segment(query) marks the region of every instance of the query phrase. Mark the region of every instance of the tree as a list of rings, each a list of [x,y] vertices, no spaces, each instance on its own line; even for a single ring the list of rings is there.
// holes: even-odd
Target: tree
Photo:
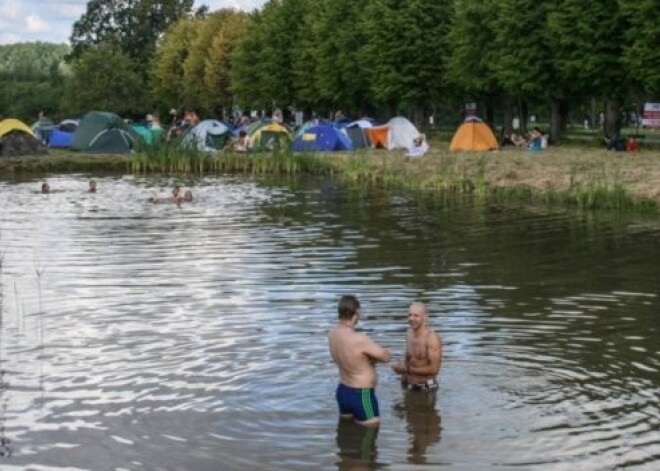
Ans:
[[[362,59],[362,49],[366,41],[366,34],[363,27],[363,18],[364,4],[349,0],[323,0],[316,3],[313,12],[313,16],[307,16],[313,21],[311,38],[324,38],[320,41],[311,41],[307,43],[308,50],[314,59],[308,62],[308,79],[313,79],[318,100],[335,109],[339,108],[354,113],[364,113],[370,100],[369,81],[369,71],[366,64]]]
[[[72,47],[71,58],[76,58],[92,46],[106,42],[110,42],[138,63],[147,64],[153,55],[158,38],[167,28],[181,17],[190,13],[193,5],[193,0],[92,0],[87,3],[86,12],[74,23],[70,39]]]
[[[232,65],[232,52],[237,41],[247,30],[247,15],[243,13],[237,13],[228,17],[220,29],[215,35],[212,40],[208,56],[205,61],[204,72],[204,97],[206,106],[214,110],[223,109],[232,110],[234,103],[234,96],[230,88],[230,80]]]
[[[395,113],[401,106],[412,107],[418,123],[424,109],[440,100],[446,87],[445,76],[445,58],[447,57],[446,36],[448,30],[450,5],[449,1],[430,0],[412,0],[405,2],[397,0],[374,0],[367,4],[365,12],[367,20],[364,24],[366,35],[366,44],[362,51],[362,58],[370,73],[370,87],[376,99],[389,106],[389,113]]]
[[[648,94],[655,97],[660,97],[660,49],[658,45],[660,38],[660,9],[658,9],[658,2],[654,0],[623,0],[619,2],[624,17],[629,25],[624,26],[626,39],[624,43],[623,62],[630,77],[642,85],[643,90]]]
[[[511,123],[511,97],[503,91],[499,84],[494,70],[501,52],[495,43],[496,34],[492,18],[496,16],[498,3],[491,0],[465,0],[454,2],[454,7],[451,24],[447,36],[449,48],[447,63],[447,78],[452,85],[474,99],[483,96],[488,104],[493,96],[502,96],[504,103],[504,127],[509,130]],[[487,121],[493,125],[493,107],[487,107],[484,113]]]
[[[63,80],[61,66],[70,49],[66,44],[36,43],[19,43],[8,45],[0,45],[0,107],[1,119],[6,116],[15,117],[30,122],[35,119],[39,111],[44,111],[51,116],[59,114],[59,102],[62,94]]]
[[[141,115],[147,106],[145,102],[144,84],[142,76],[137,70],[136,64],[129,56],[111,44],[103,44],[87,50],[78,60],[73,63],[73,75],[66,80],[65,88],[64,103],[69,112],[78,114],[91,110],[99,110],[115,112],[121,115]]]
[[[184,99],[186,106],[212,111],[212,108],[206,100],[208,96],[204,79],[206,65],[211,55],[211,48],[214,38],[222,29],[229,18],[237,14],[234,10],[224,9],[212,13],[205,19],[197,23],[198,30],[191,43],[189,52],[183,65],[184,77],[183,87]]]
[[[173,107],[178,108],[184,104],[184,70],[183,66],[190,52],[192,44],[197,34],[201,20],[191,19],[185,16],[166,31],[156,50],[154,57],[150,64],[149,75],[149,81],[151,92],[155,99],[156,103],[167,108]]]
[[[268,101],[263,92],[257,77],[257,72],[260,66],[259,61],[259,53],[261,45],[265,40],[264,28],[262,28],[264,21],[263,16],[259,10],[249,14],[247,29],[249,33],[241,36],[236,43],[231,55],[232,67],[230,74],[230,89],[239,104],[245,108],[259,108],[265,106]]]
[[[628,91],[627,73],[622,66],[623,45],[625,44],[623,18],[619,13],[618,0],[562,0],[553,11],[549,13],[547,32],[553,53],[556,78],[553,84],[553,91],[564,91],[564,96],[579,97],[599,96],[607,99],[609,112],[608,126],[610,135],[618,135],[620,130],[619,107]]]

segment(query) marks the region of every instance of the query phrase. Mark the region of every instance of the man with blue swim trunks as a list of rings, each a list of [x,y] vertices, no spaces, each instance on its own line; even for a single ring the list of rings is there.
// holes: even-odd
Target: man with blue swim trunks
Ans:
[[[389,351],[379,346],[366,335],[355,331],[355,327],[360,317],[360,303],[354,295],[344,295],[340,300],[338,306],[338,323],[331,331],[328,338],[331,356],[339,368],[340,380],[336,393],[336,397],[341,416],[345,418],[351,418],[361,425],[375,426],[379,425],[379,410],[378,403],[375,393],[377,378],[375,363],[380,362],[386,363],[390,361],[390,355]]]

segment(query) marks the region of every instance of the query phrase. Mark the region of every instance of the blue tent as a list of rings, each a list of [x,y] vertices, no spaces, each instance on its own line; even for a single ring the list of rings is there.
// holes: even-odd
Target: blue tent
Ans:
[[[73,137],[74,133],[62,131],[54,127],[51,132],[49,142],[49,147],[54,148],[68,148],[72,145]]]
[[[320,151],[342,151],[353,150],[353,146],[348,136],[338,129],[328,124],[319,124],[308,129],[298,136],[293,143],[293,151],[300,151],[316,152]]]

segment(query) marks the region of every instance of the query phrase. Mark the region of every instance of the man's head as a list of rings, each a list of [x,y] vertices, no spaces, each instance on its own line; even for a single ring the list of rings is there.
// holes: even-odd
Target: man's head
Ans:
[[[428,313],[425,304],[421,302],[413,302],[410,306],[408,312],[408,322],[411,328],[415,330],[425,327],[428,317]]]
[[[357,314],[360,308],[360,304],[357,298],[353,295],[345,295],[341,297],[338,306],[338,317],[340,321],[345,320],[349,321]]]
[[[43,182],[41,188],[41,192],[45,194],[50,193],[50,187],[48,183],[47,182]]]
[[[89,192],[96,192],[97,190],[97,184],[95,180],[90,180],[89,183]]]
[[[185,202],[192,202],[193,200],[193,195],[191,190],[186,190],[184,194],[183,198]]]

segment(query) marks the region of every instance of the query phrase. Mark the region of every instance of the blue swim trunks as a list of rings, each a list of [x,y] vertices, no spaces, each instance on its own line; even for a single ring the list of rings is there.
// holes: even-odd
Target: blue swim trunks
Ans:
[[[340,383],[337,388],[336,393],[336,398],[339,408],[340,414],[351,414],[357,420],[362,422],[379,417],[379,407],[374,388],[352,388]]]

